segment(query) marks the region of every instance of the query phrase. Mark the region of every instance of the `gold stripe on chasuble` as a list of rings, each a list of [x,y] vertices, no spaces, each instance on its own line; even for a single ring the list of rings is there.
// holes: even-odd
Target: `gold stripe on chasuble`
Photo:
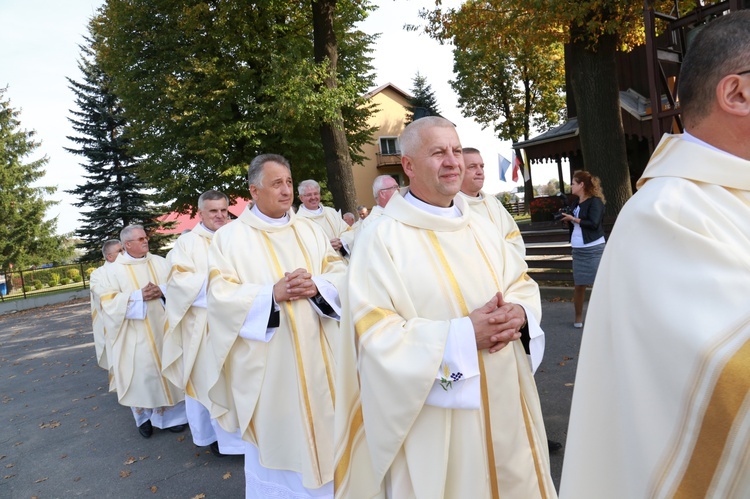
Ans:
[[[393,311],[381,308],[375,308],[371,310],[355,323],[355,330],[357,337],[360,337],[376,324],[389,316],[396,314]]]
[[[100,298],[100,302],[109,301],[115,298],[116,297],[118,293],[112,293],[104,295]]]
[[[492,494],[492,498],[499,498],[499,490],[497,476],[497,470],[495,460],[491,426],[488,389],[487,384],[487,378],[482,351],[478,353],[478,361],[480,373],[480,382],[482,402],[482,406],[485,422],[485,434],[490,482]],[[436,255],[443,270],[448,277],[449,284],[458,303],[463,317],[468,316],[469,312],[467,305],[456,279],[449,265],[434,231],[427,231],[428,238],[432,244]]]
[[[505,236],[505,240],[511,240],[521,236],[521,232],[518,230],[516,230],[509,233]]]
[[[226,281],[233,284],[241,284],[238,280],[233,277],[223,276],[221,271],[218,269],[211,269],[209,272],[208,282],[210,282],[217,278],[222,278]]]
[[[185,389],[185,393],[189,396],[194,399],[197,399],[197,395],[194,388],[192,381],[188,378]]]
[[[171,279],[175,272],[186,273],[192,273],[192,271],[180,265],[173,265],[170,271],[168,276],[167,281],[171,280]]]
[[[746,341],[738,351],[731,357],[722,370],[715,385],[702,420],[700,430],[687,468],[675,495],[678,498],[705,497],[718,467],[736,418],[750,389],[750,341]]]
[[[313,452],[311,458],[317,474],[318,481],[321,481],[320,472],[320,468],[318,460],[318,452],[310,399],[308,391],[304,366],[299,339],[299,335],[292,305],[288,300],[282,303],[286,310],[294,344],[296,361],[298,366],[299,382],[302,391],[309,434],[312,441]],[[260,230],[267,248],[268,253],[273,263],[278,279],[284,278],[284,273],[277,255],[274,249],[271,241],[266,232]],[[295,229],[295,234],[298,244],[301,243]],[[301,249],[304,255],[304,250]]]
[[[168,403],[169,406],[174,405],[166,378],[161,374],[162,370],[162,366],[159,354],[156,345],[155,338],[147,317],[143,322],[147,330],[148,338],[152,353],[158,369],[158,374],[163,386]]]
[[[98,316],[98,312],[95,308],[92,312],[92,321],[95,321]]]
[[[158,279],[156,271],[153,265],[153,263],[150,258],[147,263],[149,271],[152,277],[152,282],[155,284],[159,284],[159,279]]]
[[[362,431],[363,423],[363,414],[361,404],[357,402],[355,410],[350,420],[346,446],[342,455],[334,471],[334,490],[340,492],[340,488],[346,478],[350,464],[354,443],[358,435]]]
[[[335,383],[333,377],[334,377],[333,373],[327,353],[327,339],[323,327],[322,323],[319,319],[319,336],[321,351],[323,358],[326,373],[329,389],[331,396],[333,405],[335,406]]]

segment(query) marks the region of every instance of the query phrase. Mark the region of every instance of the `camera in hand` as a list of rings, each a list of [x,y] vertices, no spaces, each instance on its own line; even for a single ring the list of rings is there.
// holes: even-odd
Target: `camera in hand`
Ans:
[[[573,211],[571,207],[566,206],[562,208],[559,211],[553,215],[555,221],[558,221],[563,220],[562,219],[565,214],[572,215]]]

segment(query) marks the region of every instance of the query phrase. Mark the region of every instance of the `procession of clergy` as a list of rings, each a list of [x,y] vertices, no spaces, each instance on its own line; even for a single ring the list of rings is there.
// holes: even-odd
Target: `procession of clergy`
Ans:
[[[478,150],[463,148],[454,125],[441,117],[425,117],[408,124],[399,139],[408,187],[400,188],[392,177],[378,176],[372,190],[378,204],[367,218],[350,227],[335,210],[320,206],[320,188],[312,181],[301,182],[299,212],[291,210],[294,192],[289,161],[277,154],[261,154],[248,165],[248,182],[253,205],[228,224],[227,197],[209,190],[197,201],[201,224],[179,238],[166,259],[149,254],[147,235],[139,225],[123,228],[120,240],[104,243],[105,265],[91,275],[92,307],[97,353],[121,404],[131,407],[140,433],[148,439],[156,428],[182,432],[188,422],[196,445],[212,445],[216,454],[245,454],[246,498],[302,498],[313,497],[421,499],[555,498],[544,425],[533,375],[544,351],[539,288],[527,274],[522,237],[515,222],[494,197],[483,194],[483,162]],[[747,304],[750,265],[750,10],[713,20],[696,36],[681,68],[680,95],[687,132],[664,137],[609,238],[591,300],[579,361],[561,489],[565,498],[746,497],[750,494],[750,323]]]

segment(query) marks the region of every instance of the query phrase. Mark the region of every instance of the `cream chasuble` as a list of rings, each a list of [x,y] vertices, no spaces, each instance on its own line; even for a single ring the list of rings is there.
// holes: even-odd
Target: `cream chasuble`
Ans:
[[[296,215],[311,220],[321,227],[329,239],[340,238],[342,234],[352,230],[337,211],[332,208],[321,205],[322,213],[317,214],[308,210],[301,205]]]
[[[340,332],[337,320],[319,317],[308,299],[280,303],[280,324],[268,342],[249,340],[238,336],[255,299],[263,289],[276,283],[287,273],[300,267],[340,288],[347,268],[343,260],[333,249],[328,238],[316,224],[289,211],[289,223],[273,226],[246,209],[238,220],[218,230],[209,249],[208,321],[210,346],[217,366],[224,366],[218,379],[210,380],[211,413],[228,432],[240,428],[244,438],[258,447],[260,464],[267,468],[295,471],[302,474],[304,487],[315,489],[329,482],[333,479],[333,441],[334,365],[332,346]]]
[[[346,243],[350,251],[353,252],[355,243],[357,238],[363,229],[370,225],[383,214],[383,208],[377,205],[372,208],[369,214],[365,219],[359,221],[352,226],[352,230],[341,235],[341,241]]]
[[[91,274],[89,278],[90,297],[92,321],[92,326],[97,362],[100,367],[109,371],[111,367],[108,357],[106,342],[106,332],[104,326],[104,322],[101,316],[101,293],[104,286],[104,281],[106,272],[105,267],[111,264],[105,261],[104,265],[94,270]]]
[[[496,228],[504,239],[525,259],[525,245],[519,228],[514,219],[498,199],[493,196],[489,196],[481,191],[479,197],[470,197],[462,192],[458,193],[468,202],[473,213],[481,215],[489,219]]]
[[[193,306],[199,295],[204,297],[208,276],[208,248],[214,235],[199,223],[190,232],[179,237],[168,256],[169,272],[166,291],[167,300],[166,304],[167,328],[164,338],[163,355],[163,375],[177,386],[184,389],[189,396],[201,402],[204,406],[209,407],[207,379],[210,371],[218,371],[218,367],[213,366],[213,358],[206,351],[207,312],[205,303],[201,306]]]
[[[150,282],[158,285],[165,283],[168,271],[165,259],[148,253],[145,258],[135,259],[121,254],[114,263],[106,268],[106,287],[101,296],[101,305],[110,348],[114,378],[119,403],[130,407],[153,408],[175,405],[184,399],[184,393],[162,376],[161,355],[166,316],[161,299],[145,301],[146,311],[146,320],[125,319],[131,293],[144,287]]]
[[[561,485],[561,496],[568,499],[693,497],[750,498],[750,244],[750,162],[693,143],[676,134],[664,136],[638,184],[640,188],[620,213],[601,261],[588,310],[578,366]]]
[[[400,194],[394,194],[379,220],[363,230],[350,263],[342,329],[346,332],[337,352],[336,461],[335,489],[337,497],[357,499],[386,496],[396,498],[491,498],[528,499],[557,496],[550,476],[545,432],[536,387],[523,347],[519,340],[491,355],[482,350],[478,358],[480,373],[480,409],[448,409],[425,404],[442,362],[451,320],[463,318],[502,290],[506,301],[524,305],[540,321],[541,315],[538,286],[527,276],[525,262],[486,219],[472,216],[462,197],[454,199],[462,214],[458,219],[433,215],[409,204]]]

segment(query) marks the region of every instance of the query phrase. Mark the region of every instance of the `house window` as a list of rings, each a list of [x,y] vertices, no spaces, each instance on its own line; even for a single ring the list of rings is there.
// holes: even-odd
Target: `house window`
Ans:
[[[401,155],[398,147],[398,139],[395,137],[380,137],[380,151],[382,155]]]

